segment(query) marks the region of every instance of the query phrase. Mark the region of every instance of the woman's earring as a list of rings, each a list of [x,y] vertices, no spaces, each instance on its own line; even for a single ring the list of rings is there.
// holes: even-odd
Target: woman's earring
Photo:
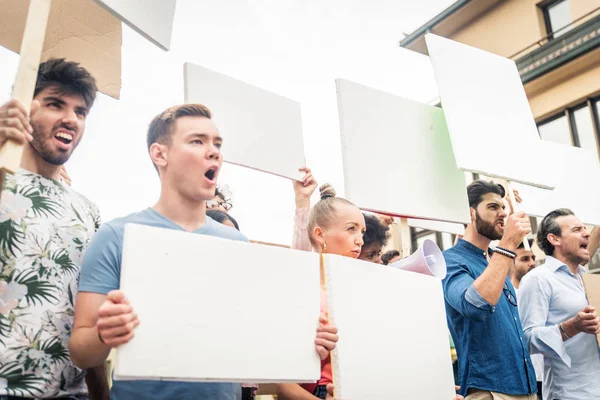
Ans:
[[[326,243],[324,243],[323,246],[322,253],[326,253]]]

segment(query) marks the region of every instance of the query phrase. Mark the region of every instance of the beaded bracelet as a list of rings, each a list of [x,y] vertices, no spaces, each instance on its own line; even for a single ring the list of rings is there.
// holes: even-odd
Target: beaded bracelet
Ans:
[[[509,250],[505,249],[501,247],[496,247],[494,251],[495,252],[510,258],[513,259],[517,258],[516,257],[516,253],[513,252]]]

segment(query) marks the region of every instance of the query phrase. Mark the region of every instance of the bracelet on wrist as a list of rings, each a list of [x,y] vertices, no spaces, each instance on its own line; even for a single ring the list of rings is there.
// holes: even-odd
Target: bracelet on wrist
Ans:
[[[516,253],[513,252],[509,250],[505,249],[501,247],[496,247],[494,250],[495,253],[498,253],[509,258],[514,259],[516,258]]]
[[[97,330],[98,337],[101,343],[106,344],[102,337],[101,338],[100,332],[101,331]]]
[[[559,329],[561,333],[562,334],[568,339],[569,339],[573,338],[567,334],[562,326],[562,323],[559,324]]]

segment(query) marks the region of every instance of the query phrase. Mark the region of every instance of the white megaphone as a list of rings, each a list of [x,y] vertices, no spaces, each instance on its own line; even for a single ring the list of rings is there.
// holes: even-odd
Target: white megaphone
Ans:
[[[407,257],[388,265],[391,267],[397,268],[402,270],[414,272],[437,277],[440,279],[444,279],[447,272],[445,260],[441,251],[435,242],[428,239],[426,239],[418,250],[408,257]]]

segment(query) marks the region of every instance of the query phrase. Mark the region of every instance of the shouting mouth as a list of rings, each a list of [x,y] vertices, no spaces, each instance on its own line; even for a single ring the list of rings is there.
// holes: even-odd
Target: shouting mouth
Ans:
[[[216,183],[216,180],[218,171],[218,167],[215,166],[208,169],[204,175],[205,178],[212,184]]]
[[[74,134],[71,132],[65,130],[61,130],[57,132],[56,132],[54,136],[54,137],[57,141],[63,145],[63,146],[60,147],[69,147],[72,143],[74,138]]]
[[[586,251],[588,251],[588,244],[581,244],[580,247],[580,249],[582,249]]]

